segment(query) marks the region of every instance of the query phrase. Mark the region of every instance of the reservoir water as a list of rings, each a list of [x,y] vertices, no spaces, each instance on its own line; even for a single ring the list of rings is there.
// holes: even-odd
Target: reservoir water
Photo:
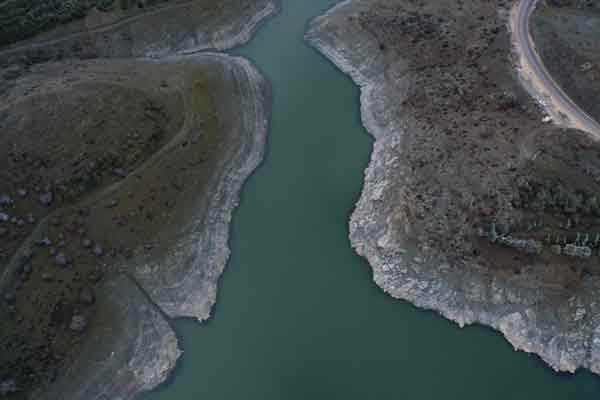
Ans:
[[[497,333],[480,327],[461,329],[431,312],[421,311],[404,302],[391,299],[372,284],[369,266],[351,250],[348,238],[348,218],[359,196],[372,142],[360,123],[358,90],[350,80],[302,40],[308,21],[334,4],[334,0],[285,0],[282,14],[269,21],[249,44],[232,52],[250,58],[273,84],[274,100],[268,152],[265,162],[245,186],[232,228],[232,258],[220,282],[219,298],[211,320],[203,324],[186,320],[174,322],[185,353],[171,380],[156,391],[141,397],[145,400],[221,400],[440,399],[530,400],[535,399],[597,399],[600,394],[600,378],[587,373],[556,375],[534,356],[518,353]]]

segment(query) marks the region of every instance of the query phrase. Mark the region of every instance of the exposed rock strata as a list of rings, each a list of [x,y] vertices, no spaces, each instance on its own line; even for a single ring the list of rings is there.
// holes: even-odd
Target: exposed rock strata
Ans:
[[[463,1],[459,7],[455,1],[430,2],[426,5],[406,0],[384,1],[347,0],[311,22],[305,38],[360,86],[363,125],[376,138],[370,164],[366,171],[363,192],[350,221],[350,237],[353,247],[372,265],[374,282],[393,297],[410,301],[418,307],[434,310],[461,326],[480,323],[501,331],[516,349],[537,354],[557,371],[574,371],[581,366],[600,374],[600,280],[595,273],[583,273],[572,287],[562,275],[573,260],[528,256],[502,249],[490,248],[482,237],[482,222],[490,215],[514,225],[524,216],[514,206],[519,203],[514,181],[532,172],[540,154],[559,151],[549,143],[558,138],[570,138],[575,142],[582,141],[595,148],[581,133],[541,127],[542,114],[519,86],[517,77],[510,63],[510,34],[507,29],[510,4],[506,2]],[[512,93],[509,107],[502,106],[495,112],[493,96]],[[481,32],[498,32],[494,39],[486,43],[476,36]],[[423,31],[414,31],[414,21],[425,21]],[[545,143],[543,152],[530,145],[536,141]],[[493,191],[496,202],[489,206],[487,191]],[[451,43],[441,48],[445,38]],[[584,172],[570,171],[581,177]],[[466,76],[466,83],[456,82]],[[506,266],[500,265],[505,256]]]

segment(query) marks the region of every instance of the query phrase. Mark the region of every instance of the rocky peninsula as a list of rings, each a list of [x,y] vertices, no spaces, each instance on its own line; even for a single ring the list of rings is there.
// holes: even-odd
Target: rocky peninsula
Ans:
[[[0,175],[0,346],[0,397],[11,399],[131,399],[165,381],[182,353],[169,319],[187,316],[201,321],[208,318],[216,298],[218,278],[227,264],[229,225],[242,185],[263,159],[271,102],[270,85],[247,60],[218,53],[196,53],[205,49],[224,49],[248,40],[261,21],[279,11],[279,2],[236,0],[221,2],[199,0],[157,4],[125,13],[113,8],[98,20],[99,9],[89,9],[83,20],[76,19],[0,49]]]
[[[423,2],[408,0],[346,0],[312,21],[305,39],[354,80],[361,90],[362,123],[375,139],[371,160],[365,174],[364,188],[350,221],[350,240],[357,253],[369,260],[376,284],[395,298],[407,300],[419,307],[436,311],[459,325],[482,324],[499,330],[516,349],[537,354],[558,372],[585,368],[600,374],[600,271],[597,266],[600,243],[599,167],[600,145],[586,132],[551,125],[544,109],[521,84],[510,28],[511,13],[520,3],[507,0],[446,0]]]

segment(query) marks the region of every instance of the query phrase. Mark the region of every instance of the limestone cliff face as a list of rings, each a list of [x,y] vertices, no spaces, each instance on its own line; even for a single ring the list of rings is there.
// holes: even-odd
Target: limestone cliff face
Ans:
[[[516,181],[536,174],[532,166],[538,159],[529,152],[531,143],[537,140],[545,143],[557,135],[585,138],[581,133],[541,126],[542,115],[520,86],[510,62],[510,34],[507,29],[510,5],[503,2],[466,1],[460,8],[455,1],[426,2],[423,6],[407,0],[377,1],[347,0],[312,21],[305,38],[361,87],[362,122],[375,139],[371,161],[366,171],[363,192],[350,221],[350,240],[357,253],[367,259],[372,267],[374,281],[391,296],[437,312],[461,326],[480,323],[501,331],[516,349],[537,354],[557,371],[574,371],[582,366],[600,374],[600,281],[595,274],[583,274],[572,288],[561,277],[569,262],[577,264],[578,260],[554,259],[545,255],[534,257],[491,245],[485,237],[485,224],[490,214],[517,230],[520,220],[529,214],[521,210]],[[510,260],[503,267],[500,260]],[[511,100],[501,99],[508,94]]]

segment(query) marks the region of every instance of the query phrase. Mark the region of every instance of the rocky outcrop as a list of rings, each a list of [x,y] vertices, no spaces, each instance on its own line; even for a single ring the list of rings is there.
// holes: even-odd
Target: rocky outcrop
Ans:
[[[582,366],[600,374],[600,306],[597,299],[600,288],[600,278],[586,273],[573,289],[541,277],[550,275],[554,278],[567,268],[565,261],[541,261],[535,256],[515,256],[515,252],[496,248],[481,241],[483,214],[514,222],[521,218],[514,205],[517,197],[497,195],[493,208],[485,207],[486,191],[510,193],[516,190],[510,182],[535,161],[537,156],[527,153],[520,134],[499,145],[505,127],[520,127],[532,137],[551,135],[553,128],[540,129],[541,113],[530,99],[525,97],[510,63],[510,34],[507,29],[510,3],[467,1],[460,4],[450,1],[430,2],[425,5],[403,0],[389,1],[347,0],[311,22],[306,39],[360,86],[362,122],[375,139],[371,161],[366,171],[363,191],[350,220],[350,240],[357,253],[369,261],[376,284],[395,298],[406,300],[421,308],[434,310],[461,326],[478,323],[500,330],[516,349],[537,354],[557,371],[574,371]],[[510,94],[511,99],[485,108],[497,89]],[[469,35],[483,31],[498,35],[482,42]],[[496,266],[496,261],[506,256],[520,259],[507,263],[508,269]],[[496,26],[481,26],[481,21],[498,21]],[[561,135],[584,136],[574,131],[561,131]],[[498,121],[493,129],[485,126],[489,120]],[[482,140],[486,149],[477,149]]]

